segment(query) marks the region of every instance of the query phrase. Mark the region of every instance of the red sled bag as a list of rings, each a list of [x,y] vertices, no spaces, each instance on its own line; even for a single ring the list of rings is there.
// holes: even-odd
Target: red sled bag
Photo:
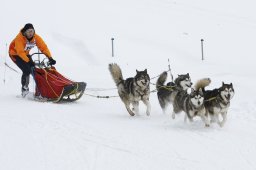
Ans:
[[[81,98],[84,92],[86,87],[86,83],[84,82],[75,82],[68,79],[62,75],[57,71],[55,67],[48,65],[43,62],[35,62],[35,68],[33,74],[36,83],[36,87],[35,96],[40,98],[41,97],[45,98],[49,101],[58,102],[72,102],[77,100]]]

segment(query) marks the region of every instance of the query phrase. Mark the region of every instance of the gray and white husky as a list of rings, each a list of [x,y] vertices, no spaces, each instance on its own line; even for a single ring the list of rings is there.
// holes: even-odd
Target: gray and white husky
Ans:
[[[204,104],[206,109],[207,115],[209,115],[211,119],[211,123],[216,122],[218,123],[220,127],[223,127],[227,119],[227,112],[230,106],[230,101],[233,97],[235,93],[232,83],[228,84],[226,84],[223,82],[222,81],[222,86],[219,88],[211,90],[203,90],[204,95],[205,99],[205,104]],[[204,79],[196,83],[195,87],[196,89],[205,87],[204,85],[207,80]],[[220,116],[222,116],[222,120],[220,120]]]
[[[173,109],[172,118],[175,119],[175,114],[179,113],[182,111],[183,111],[187,114],[185,114],[185,120],[184,118],[185,122],[188,117],[191,122],[192,122],[194,117],[196,116],[200,116],[206,127],[208,127],[210,123],[209,122],[204,105],[204,95],[202,90],[201,88],[198,90],[191,89],[191,93],[189,94],[185,91],[180,91],[174,96],[173,103]]]
[[[177,92],[181,91],[185,91],[192,86],[192,83],[190,78],[189,73],[181,75],[178,75],[174,82],[168,82],[165,86],[164,84],[167,78],[167,72],[163,72],[159,77],[156,83],[157,94],[159,102],[160,105],[164,113],[165,111],[167,106],[172,103],[172,100],[177,93]]]
[[[150,90],[149,83],[150,85],[150,79],[146,68],[144,71],[140,71],[136,70],[136,74],[135,77],[128,78],[124,80],[122,74],[120,67],[116,64],[115,63],[113,64],[109,64],[109,70],[116,85],[118,89],[118,93],[126,108],[129,114],[132,116],[139,113],[139,101],[141,101],[145,104],[147,108],[146,113],[148,116],[150,115],[151,107],[149,100]],[[134,106],[131,110],[130,105]]]

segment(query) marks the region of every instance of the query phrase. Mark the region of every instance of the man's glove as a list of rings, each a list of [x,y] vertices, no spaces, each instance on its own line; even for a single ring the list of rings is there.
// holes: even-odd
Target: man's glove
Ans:
[[[56,64],[56,60],[55,60],[52,58],[50,58],[49,61],[49,65],[55,65]]]

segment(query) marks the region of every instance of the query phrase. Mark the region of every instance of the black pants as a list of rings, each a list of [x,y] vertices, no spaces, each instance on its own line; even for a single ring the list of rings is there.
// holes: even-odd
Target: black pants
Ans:
[[[32,70],[31,65],[23,60],[18,56],[13,56],[11,57],[15,59],[15,61],[14,61],[17,66],[21,69],[23,74],[22,73],[21,81],[22,87],[28,87],[29,83],[29,78]],[[31,56],[28,55],[28,57],[31,61]]]

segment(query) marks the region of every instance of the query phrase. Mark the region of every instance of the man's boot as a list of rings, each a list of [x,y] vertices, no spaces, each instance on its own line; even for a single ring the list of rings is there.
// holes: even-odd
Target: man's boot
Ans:
[[[22,95],[21,93],[22,97],[25,97],[29,92],[29,86],[28,88],[29,82],[29,74],[28,76],[22,75],[22,90],[21,88]]]

